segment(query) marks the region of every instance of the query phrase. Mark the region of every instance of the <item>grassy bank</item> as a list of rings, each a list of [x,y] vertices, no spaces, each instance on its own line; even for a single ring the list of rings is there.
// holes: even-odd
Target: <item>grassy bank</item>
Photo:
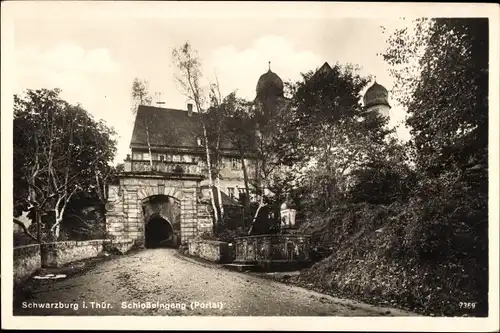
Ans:
[[[303,225],[302,230],[312,234],[312,242],[330,248],[329,255],[302,272],[299,276],[289,277],[290,282],[309,287],[313,287],[334,295],[356,299],[371,303],[385,304],[428,315],[447,316],[487,316],[487,304],[488,272],[482,256],[485,251],[473,246],[472,250],[464,251],[464,244],[473,241],[458,233],[451,222],[447,220],[447,225],[456,232],[447,239],[442,239],[447,233],[446,227],[437,222],[426,225],[419,225],[405,213],[407,208],[397,204],[387,206],[363,204],[342,206]],[[439,241],[439,248],[433,245],[432,239]],[[441,231],[438,233],[430,233],[429,229]]]

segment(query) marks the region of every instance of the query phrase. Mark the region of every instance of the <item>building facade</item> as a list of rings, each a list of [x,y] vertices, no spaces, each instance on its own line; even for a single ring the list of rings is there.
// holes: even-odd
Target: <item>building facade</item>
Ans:
[[[130,147],[131,151],[124,163],[124,171],[118,176],[119,184],[109,186],[107,210],[107,229],[109,234],[118,238],[135,239],[138,244],[150,247],[165,245],[176,246],[203,232],[211,232],[212,226],[211,209],[207,199],[211,195],[202,189],[208,189],[206,156],[203,132],[199,115],[192,110],[192,105],[188,104],[187,110],[168,109],[141,105],[137,112]],[[223,203],[232,202],[238,206],[237,198],[244,190],[244,179],[241,160],[231,145],[224,142],[221,144],[220,175],[220,186]],[[246,161],[250,167],[252,161]]]

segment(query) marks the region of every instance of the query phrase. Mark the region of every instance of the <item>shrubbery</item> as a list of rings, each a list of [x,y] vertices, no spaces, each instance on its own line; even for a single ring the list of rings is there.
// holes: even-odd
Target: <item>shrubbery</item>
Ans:
[[[477,233],[465,234],[460,231],[460,219],[445,214],[450,208],[446,197],[435,197],[425,201],[413,200],[406,203],[397,203],[387,206],[362,203],[339,207],[326,215],[321,222],[311,223],[303,227],[304,232],[312,232],[313,242],[331,247],[333,251],[329,257],[317,263],[298,277],[296,282],[307,284],[311,283],[335,294],[362,299],[370,302],[377,301],[429,314],[457,315],[464,314],[487,315],[487,238],[484,230],[482,235]],[[467,311],[459,308],[459,302],[477,302],[475,311]],[[476,223],[486,225],[487,219],[477,219]]]

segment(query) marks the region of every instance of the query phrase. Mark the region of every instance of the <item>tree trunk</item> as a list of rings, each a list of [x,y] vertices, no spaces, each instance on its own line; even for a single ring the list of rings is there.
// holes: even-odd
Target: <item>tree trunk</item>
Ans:
[[[215,226],[219,219],[218,215],[218,211],[215,202],[215,200],[213,192],[213,181],[211,168],[211,164],[210,153],[208,144],[206,127],[202,120],[202,125],[205,143],[205,147],[206,157],[208,172],[208,178],[210,191],[210,195],[212,207],[214,211],[213,231],[215,231]]]
[[[60,231],[60,225],[62,221],[63,212],[58,213],[57,208],[55,211],[55,218],[54,216],[55,222],[53,226],[52,226],[50,230],[52,234],[54,240],[56,241],[59,239]]]
[[[57,223],[56,228],[54,230],[54,238],[55,240],[59,240],[60,232],[60,223],[61,222]]]
[[[37,237],[38,243],[40,244],[42,243],[42,239],[41,220],[41,216],[39,208],[36,206],[32,209],[34,209],[35,218]]]
[[[248,174],[244,157],[244,154],[242,150],[240,150],[240,157],[242,162],[242,166],[244,178],[245,192],[245,197],[244,206],[246,214],[249,214],[250,210],[250,192],[249,187]],[[246,228],[246,221],[245,219],[245,225],[244,225]]]
[[[216,177],[216,185],[217,193],[218,197],[220,218],[223,223],[224,220],[224,211],[221,194],[220,187],[220,177],[218,174]]]
[[[153,170],[152,155],[150,141],[149,131],[149,127],[147,123],[146,125],[146,135],[148,147],[149,155],[151,170],[152,172]]]

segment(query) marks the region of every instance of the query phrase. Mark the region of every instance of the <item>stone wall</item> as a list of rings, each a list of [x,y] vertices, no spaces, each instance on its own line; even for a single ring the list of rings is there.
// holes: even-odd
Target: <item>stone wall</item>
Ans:
[[[34,273],[41,268],[42,264],[41,255],[40,245],[35,244],[33,245],[27,245],[23,246],[15,247],[13,251],[14,284],[17,284],[22,282]]]
[[[231,261],[231,257],[228,246],[228,243],[218,241],[204,240],[195,240],[193,239],[188,241],[188,251],[189,255],[195,256],[203,259],[218,263],[225,263]]]
[[[131,239],[120,239],[116,240],[106,240],[103,245],[104,245],[104,250],[106,250],[112,252],[120,252],[118,253],[124,254],[131,250],[135,245],[135,241]]]
[[[57,242],[42,244],[41,248],[42,262],[42,267],[60,267],[67,263],[95,257],[104,250],[116,250],[122,253],[128,252],[134,245],[134,240],[129,239],[113,240],[100,240],[76,241]]]
[[[14,270],[14,283],[17,284],[22,282],[42,267],[60,267],[67,263],[90,258],[95,257],[104,250],[121,253],[124,254],[133,248],[135,241],[130,239],[123,239],[121,240],[100,240],[78,241],[70,241],[47,243],[41,245],[37,244],[15,247],[14,252],[13,264]]]
[[[90,240],[88,241],[69,241],[57,242],[42,244],[42,267],[60,267],[68,263],[94,257],[104,250],[104,244],[105,240]]]
[[[198,234],[198,228],[196,191],[196,186],[191,187],[187,187],[183,188],[182,192],[181,205],[181,242],[184,243],[193,238]]]

